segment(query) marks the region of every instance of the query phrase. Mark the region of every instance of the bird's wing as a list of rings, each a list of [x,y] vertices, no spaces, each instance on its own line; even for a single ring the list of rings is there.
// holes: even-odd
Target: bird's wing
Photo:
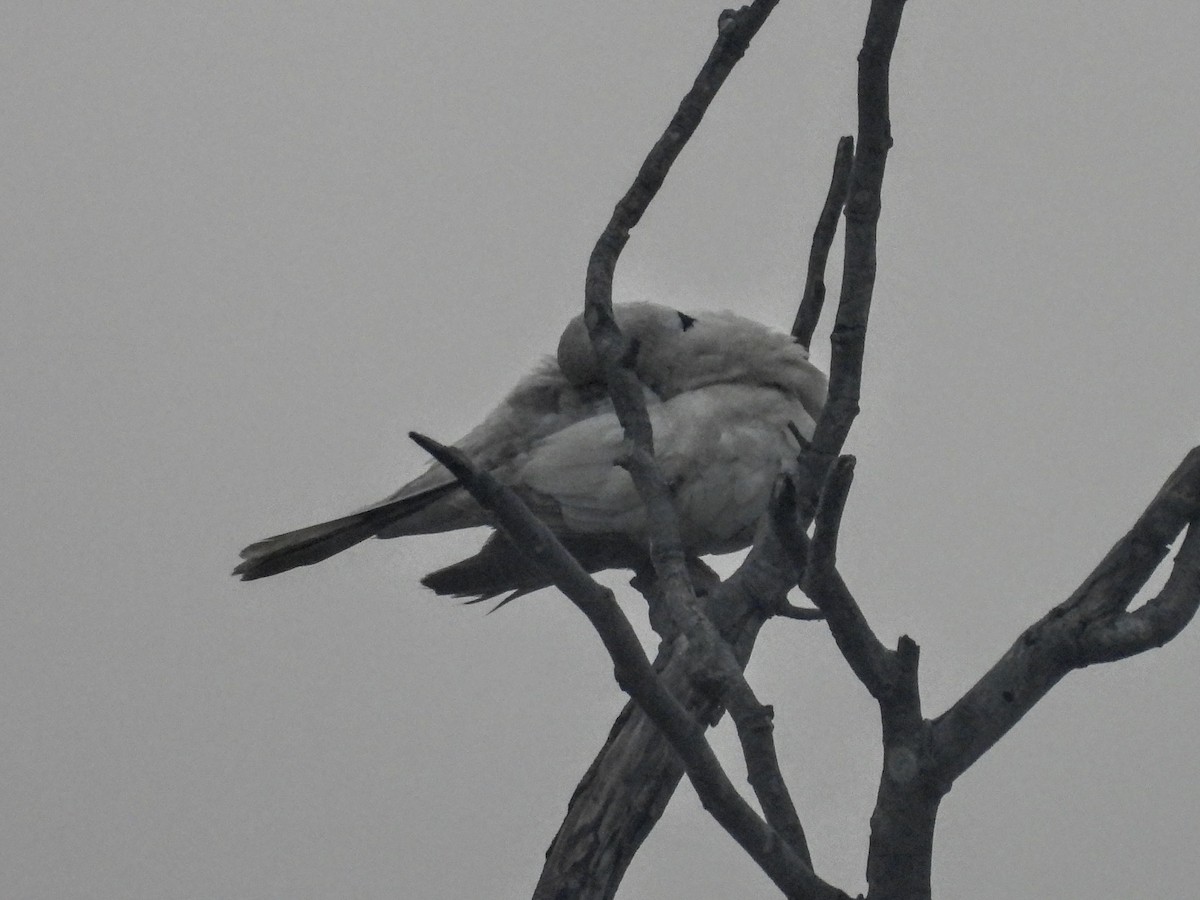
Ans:
[[[249,580],[316,563],[374,536],[386,538],[447,531],[490,524],[488,516],[444,467],[437,464],[390,496],[345,516],[267,538],[245,548],[234,574]],[[527,454],[531,446],[546,436],[612,407],[602,385],[573,385],[561,374],[555,361],[549,358],[516,385],[500,406],[456,445],[478,466],[503,478],[514,458]],[[657,397],[647,391],[647,403],[657,402]]]
[[[697,554],[721,552],[746,545],[753,534],[753,528],[766,506],[775,478],[798,448],[787,426],[792,421],[806,437],[812,434],[813,422],[800,402],[772,388],[743,385],[715,385],[685,393],[649,408],[657,457],[674,496],[686,549]],[[572,534],[621,535],[643,540],[646,530],[644,509],[628,473],[618,463],[624,451],[624,433],[614,413],[607,413],[565,428],[537,444],[512,478],[513,485],[555,529]]]
[[[617,311],[618,319],[638,350],[636,370],[644,385],[660,462],[676,496],[686,548],[695,553],[718,552],[747,543],[783,461],[795,451],[786,425],[790,421],[811,437],[814,411],[823,400],[823,382],[787,337],[733,316],[715,317],[711,322],[649,304]],[[560,341],[558,361],[550,359],[521,381],[495,411],[456,445],[479,466],[518,490],[539,515],[564,536],[588,535],[644,541],[645,515],[628,474],[618,466],[624,437],[601,381],[581,320],[577,320]],[[247,547],[235,572],[248,580],[321,560],[374,535],[385,537],[446,531],[489,523],[486,515],[441,466],[435,466],[387,498],[348,516],[272,537]]]
[[[476,466],[494,475],[507,484],[514,469],[540,442],[565,429],[612,413],[612,403],[601,385],[578,387],[567,383],[552,361],[547,361],[543,366],[522,380],[499,407],[455,446],[466,454]],[[465,490],[448,491],[436,502],[389,524],[376,534],[382,538],[431,533],[489,524],[489,519]],[[454,482],[453,476],[436,462],[428,471],[376,506],[428,492]],[[658,397],[647,389],[643,397],[649,407],[658,404]]]

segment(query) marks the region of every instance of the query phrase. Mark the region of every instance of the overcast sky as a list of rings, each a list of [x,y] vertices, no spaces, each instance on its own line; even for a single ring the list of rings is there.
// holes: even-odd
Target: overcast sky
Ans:
[[[710,49],[720,5],[681,1],[536,4],[8,3],[0,42],[0,269],[3,286],[0,693],[0,895],[23,899],[528,897],[570,795],[623,702],[597,638],[564,599],[544,591],[491,615],[436,598],[417,584],[421,574],[473,552],[482,533],[365,544],[320,566],[245,585],[227,576],[243,544],[383,497],[425,465],[407,430],[457,439],[552,345],[580,304],[590,246]],[[934,715],[966,689],[1028,624],[1069,593],[1127,528],[1200,434],[1199,172],[1200,6],[1191,2],[919,3],[907,9],[893,68],[893,125],[862,413],[848,444],[860,461],[842,535],[841,568],[882,638],[908,633],[921,644],[925,709]],[[1199,879],[1200,629],[1194,626],[1160,652],[1071,675],[957,785],[941,806],[934,891],[946,899],[1192,897]],[[868,3],[784,0],[737,69],[630,244],[617,272],[618,299],[657,298],[686,309],[727,308],[787,328],[838,136],[854,130],[854,60]],[[860,890],[880,756],[877,712],[819,624],[780,622],[766,628],[749,671],[761,699],[777,708],[777,740],[822,875],[852,893]],[[778,896],[684,786],[631,868],[621,896],[656,900]],[[644,631],[642,603],[626,589],[621,602]],[[723,727],[714,739],[735,770],[733,744]],[[828,362],[827,322],[813,355]]]

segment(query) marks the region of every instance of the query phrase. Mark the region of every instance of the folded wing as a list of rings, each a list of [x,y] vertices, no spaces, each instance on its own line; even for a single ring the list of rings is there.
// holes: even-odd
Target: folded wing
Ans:
[[[633,304],[614,308],[619,324],[633,343],[635,371],[644,385],[657,456],[673,494],[686,551],[695,555],[729,551],[749,545],[779,473],[798,452],[789,424],[810,439],[825,396],[826,380],[789,336],[728,313],[686,315],[663,305]],[[456,444],[474,463],[517,491],[589,570],[640,566],[646,559],[646,516],[628,473],[620,465],[625,443],[581,316],[565,329],[556,354],[523,379],[484,421]],[[387,538],[445,531],[489,524],[488,516],[439,464],[378,503],[333,520],[271,537],[246,547],[235,573],[247,581],[318,562],[374,535]],[[545,577],[502,537],[494,534],[477,555],[426,577],[425,583],[439,593],[481,597],[545,586]]]

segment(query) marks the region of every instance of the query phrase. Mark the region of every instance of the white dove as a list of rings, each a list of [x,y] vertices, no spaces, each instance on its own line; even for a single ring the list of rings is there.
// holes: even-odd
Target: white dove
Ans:
[[[645,390],[657,458],[672,491],[686,552],[694,556],[734,551],[750,544],[777,476],[799,450],[792,428],[810,439],[827,393],[826,377],[808,361],[807,350],[789,336],[730,313],[685,314],[665,306],[643,303],[613,306],[619,327],[636,348],[634,369]],[[644,509],[628,474],[619,464],[625,437],[613,409],[581,315],[567,325],[555,355],[526,376],[483,422],[455,444],[474,463],[514,490],[588,570],[640,567],[648,557]],[[318,562],[372,536],[387,538],[446,531],[491,524],[488,516],[442,466],[436,465],[386,499],[348,516],[269,538],[246,547],[235,573],[247,581]],[[475,556],[427,575],[421,582],[440,594],[484,600],[511,591],[508,599],[550,584],[540,570],[499,533],[494,533]]]

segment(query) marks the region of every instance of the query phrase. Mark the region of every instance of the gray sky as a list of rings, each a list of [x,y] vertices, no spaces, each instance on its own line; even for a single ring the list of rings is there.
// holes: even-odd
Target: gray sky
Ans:
[[[8,4],[0,62],[0,256],[3,260],[3,630],[0,634],[0,895],[23,898],[527,897],[571,792],[623,701],[595,636],[565,601],[546,591],[490,616],[434,598],[416,584],[422,573],[474,551],[480,533],[365,545],[317,567],[246,585],[227,577],[242,544],[382,497],[425,465],[408,429],[452,441],[475,422],[552,342],[582,301],[584,262],[597,233],[708,52],[720,3],[490,4]],[[844,572],[877,629],[889,642],[905,631],[921,643],[926,710],[941,711],[1034,619],[1077,586],[1200,435],[1197,171],[1200,7],[1193,3],[924,3],[908,9],[893,72],[893,128],[863,412],[849,444],[860,460],[841,551]],[[1198,628],[1157,653],[1070,676],[949,794],[939,824],[934,892],[945,898],[1192,896],[1200,874]],[[867,3],[783,2],[730,81],[623,257],[617,292],[789,324],[837,136],[853,130],[854,63]],[[821,875],[860,891],[879,757],[877,713],[819,625],[775,623],[764,634],[749,673],[764,702],[775,704],[785,769],[801,806]],[[684,787],[631,869],[622,896],[655,899],[777,896]],[[733,745],[723,728],[715,739],[733,765]]]

